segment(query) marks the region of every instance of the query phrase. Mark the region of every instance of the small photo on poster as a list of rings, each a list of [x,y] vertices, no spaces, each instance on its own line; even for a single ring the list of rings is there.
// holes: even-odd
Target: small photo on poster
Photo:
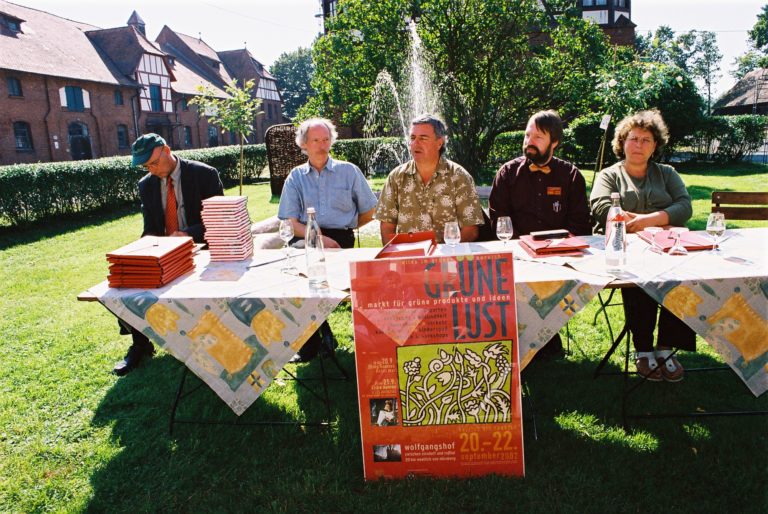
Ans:
[[[394,398],[370,399],[371,424],[377,426],[394,426],[398,425],[398,401]]]
[[[373,460],[376,462],[401,462],[402,459],[401,454],[401,444],[392,444],[388,445],[373,445]]]

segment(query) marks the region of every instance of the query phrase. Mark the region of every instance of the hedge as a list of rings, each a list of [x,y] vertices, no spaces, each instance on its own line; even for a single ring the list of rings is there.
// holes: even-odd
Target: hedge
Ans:
[[[0,220],[5,220],[13,226],[56,216],[124,205],[138,200],[137,182],[146,172],[141,168],[131,166],[130,157],[122,156],[82,161],[74,161],[15,165],[0,167]],[[238,182],[239,145],[204,149],[179,151],[174,153],[184,158],[198,160],[217,167],[225,184],[231,185]],[[265,145],[245,146],[245,179],[251,181],[259,177],[267,163]]]
[[[735,115],[733,116],[712,116],[706,119],[686,141],[693,153],[694,158],[698,160],[713,160],[719,162],[734,162],[742,160],[748,155],[756,152],[763,146],[768,128],[768,116],[756,115]]]

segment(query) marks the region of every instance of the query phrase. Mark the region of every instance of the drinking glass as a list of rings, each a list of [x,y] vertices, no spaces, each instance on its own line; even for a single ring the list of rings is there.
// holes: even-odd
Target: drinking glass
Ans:
[[[293,226],[291,220],[287,219],[282,219],[279,224],[279,236],[284,242],[283,251],[286,255],[286,260],[285,265],[281,268],[281,272],[290,273],[296,272],[297,268],[293,264],[289,243],[294,236]]]
[[[668,253],[672,256],[683,256],[688,255],[688,251],[681,242],[681,238],[683,233],[688,231],[688,229],[683,227],[675,227],[670,229],[675,241]]]
[[[513,235],[513,230],[512,225],[511,218],[507,216],[502,216],[497,219],[496,230],[496,234],[499,239],[503,241],[505,246],[507,241],[511,239]]]
[[[445,243],[449,245],[449,247],[453,247],[460,242],[461,236],[460,229],[457,221],[450,221],[445,224],[444,229],[444,239]]]
[[[715,212],[709,214],[707,222],[706,229],[707,234],[713,239],[713,252],[718,253],[720,252],[718,241],[725,231],[725,219],[723,213]]]
[[[660,245],[658,243],[656,239],[657,234],[664,230],[660,227],[651,226],[653,227],[646,227],[645,230],[651,237],[651,246],[647,249],[651,252],[659,254],[663,254],[664,252]]]

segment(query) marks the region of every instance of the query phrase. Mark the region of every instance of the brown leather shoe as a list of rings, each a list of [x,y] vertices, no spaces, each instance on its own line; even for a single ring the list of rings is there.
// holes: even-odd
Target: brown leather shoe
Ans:
[[[665,351],[656,351],[657,359],[657,363],[661,372],[664,381],[671,382],[678,382],[684,379],[684,369],[680,363],[672,353],[671,351],[665,350]]]
[[[661,368],[657,363],[656,360],[650,361],[648,357],[638,357],[635,362],[638,375],[646,378],[646,380],[653,382],[661,382],[663,379]],[[651,361],[656,365],[652,367]]]

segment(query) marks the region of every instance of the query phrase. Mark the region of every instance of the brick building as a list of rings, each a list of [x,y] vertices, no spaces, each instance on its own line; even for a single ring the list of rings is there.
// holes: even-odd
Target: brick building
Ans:
[[[251,78],[257,82],[256,96],[263,99],[262,112],[255,120],[256,130],[252,142],[263,142],[264,131],[270,125],[282,122],[281,101],[274,79],[246,49],[217,53],[200,39],[177,33],[165,26],[155,42],[147,40],[144,23],[137,13],[133,13],[126,26],[107,29],[69,20],[41,11],[0,0],[0,164],[88,159],[130,153],[130,144],[139,134],[152,131],[162,134],[173,148],[195,148],[235,143],[234,134],[223,134],[188,104],[200,85],[212,87],[218,97],[226,97],[224,87],[236,79],[239,85]]]

